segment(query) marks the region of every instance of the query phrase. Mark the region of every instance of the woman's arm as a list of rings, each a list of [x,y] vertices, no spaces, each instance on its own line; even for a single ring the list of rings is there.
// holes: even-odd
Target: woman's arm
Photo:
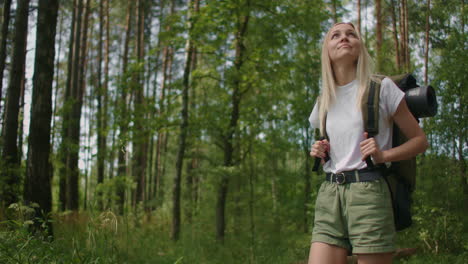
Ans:
[[[363,154],[363,161],[368,155],[372,155],[374,162],[379,163],[389,162],[409,159],[426,150],[428,146],[428,143],[425,134],[409,110],[404,97],[400,103],[393,117],[394,122],[408,139],[408,141],[401,145],[381,152],[373,138],[367,139],[361,142],[361,151]]]

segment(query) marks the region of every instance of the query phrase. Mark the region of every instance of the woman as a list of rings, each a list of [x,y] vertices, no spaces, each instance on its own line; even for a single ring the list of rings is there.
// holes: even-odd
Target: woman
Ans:
[[[374,163],[381,166],[386,163],[410,158],[425,151],[428,146],[426,136],[410,112],[404,99],[404,93],[388,78],[373,80],[381,83],[379,109],[379,132],[375,138],[368,138],[365,132],[360,107],[365,92],[370,83],[372,73],[371,60],[359,34],[352,23],[338,23],[333,26],[326,35],[322,47],[322,89],[319,103],[316,103],[309,119],[313,127],[320,128],[322,134],[326,134],[331,141],[319,140],[313,144],[310,155],[321,158],[328,180],[321,185],[317,199],[311,248],[309,258],[309,264],[334,264],[345,263],[349,251],[357,255],[359,264],[376,263],[380,264],[391,263],[395,247],[394,242],[395,232],[390,194],[380,169],[368,169],[365,160],[370,155]],[[393,121],[409,140],[400,146],[391,148]],[[339,175],[351,175],[349,182],[343,183]],[[330,160],[325,163],[323,159],[328,155]],[[326,127],[320,122],[326,118]]]

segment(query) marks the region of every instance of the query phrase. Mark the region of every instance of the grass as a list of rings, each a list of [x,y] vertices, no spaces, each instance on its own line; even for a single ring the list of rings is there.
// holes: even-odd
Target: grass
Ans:
[[[69,264],[76,263],[134,263],[181,264],[194,263],[218,264],[260,263],[289,264],[302,263],[307,257],[310,237],[306,234],[295,232],[287,228],[283,231],[289,235],[279,236],[266,227],[259,227],[254,240],[248,233],[236,233],[232,230],[228,230],[224,244],[218,243],[214,238],[213,229],[208,223],[186,226],[182,231],[182,238],[177,242],[171,241],[168,219],[155,216],[150,218],[144,217],[118,217],[110,211],[94,215],[84,213],[63,215],[55,218],[54,226],[55,230],[55,238],[52,242],[29,234],[24,228],[20,228],[0,231],[0,263],[10,264],[25,263],[65,263]],[[394,263],[422,264],[439,263],[461,264],[467,263],[468,253],[452,254],[446,252],[435,254],[423,249],[419,253],[405,260],[399,260]]]

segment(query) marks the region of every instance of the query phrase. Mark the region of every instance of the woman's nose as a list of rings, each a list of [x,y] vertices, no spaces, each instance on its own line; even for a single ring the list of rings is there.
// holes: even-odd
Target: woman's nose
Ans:
[[[342,36],[341,37],[340,42],[348,41],[347,42],[349,41],[348,36],[344,35]]]

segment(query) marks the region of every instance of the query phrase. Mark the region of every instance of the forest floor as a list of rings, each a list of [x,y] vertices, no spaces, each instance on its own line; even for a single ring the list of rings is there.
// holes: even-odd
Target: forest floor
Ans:
[[[15,222],[17,228],[0,230],[0,263],[10,264],[15,263],[131,263],[139,264],[150,263],[162,264],[207,263],[239,264],[248,263],[301,264],[306,262],[309,247],[310,235],[297,232],[290,232],[288,236],[259,231],[255,237],[243,234],[235,235],[235,231],[228,232],[224,243],[216,242],[209,226],[186,226],[182,231],[182,238],[177,242],[170,240],[170,225],[169,218],[145,217],[119,217],[109,211],[94,215],[82,213],[78,215],[67,214],[55,218],[54,225],[55,240],[44,240],[29,234],[23,226],[28,223]],[[438,252],[430,251],[424,243],[413,245],[418,248],[416,254],[406,258],[395,260],[394,263],[428,264],[437,263],[463,264],[468,263],[468,252],[459,253],[444,251]],[[399,238],[399,247],[406,247],[415,240],[409,241],[406,236],[412,233],[407,233]]]

